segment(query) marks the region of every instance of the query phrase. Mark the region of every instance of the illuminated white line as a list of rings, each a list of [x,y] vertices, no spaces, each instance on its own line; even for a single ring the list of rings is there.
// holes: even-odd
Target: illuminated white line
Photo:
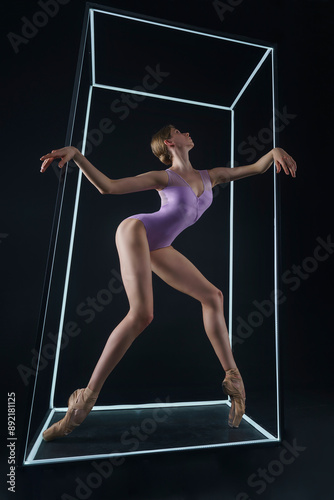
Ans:
[[[128,93],[161,99],[195,105],[212,108],[230,111],[230,108],[225,106],[204,102],[184,99],[173,96],[169,96],[140,91],[136,90],[106,85],[95,83],[93,88],[97,88],[122,92]]]
[[[42,343],[44,338],[44,334],[49,301],[52,280],[54,267],[55,257],[57,246],[62,210],[63,206],[63,202],[66,185],[67,175],[68,171],[66,171],[63,182],[62,196],[61,199],[58,217],[58,220],[56,232],[51,265],[49,282],[48,287],[42,327],[41,339],[37,365],[32,398],[27,431],[24,453],[24,457],[26,457],[31,424],[32,415],[37,383],[39,372],[39,368],[41,355]],[[82,73],[83,60],[81,60],[80,76]],[[89,24],[87,19],[86,32],[85,37],[87,37],[88,24]],[[77,101],[76,104],[77,107]]]
[[[244,85],[234,101],[231,106],[231,109],[235,109],[234,108],[236,104],[239,100],[254,77],[266,59],[269,54],[270,53],[271,53],[273,49],[269,48],[263,56],[260,61],[255,68]]]
[[[243,419],[244,420],[254,427],[255,429],[261,433],[266,437],[269,439],[279,440],[278,439],[278,438],[271,433],[269,432],[257,423],[251,418],[244,414]]]
[[[155,403],[137,404],[115,405],[94,406],[91,411],[122,410],[131,410],[150,409],[157,408],[182,407],[205,406],[216,406],[225,404],[230,405],[226,398],[225,400],[201,401],[165,403]],[[57,412],[66,412],[68,407],[58,407],[53,409]]]
[[[33,408],[35,398],[39,369],[42,348],[44,337],[45,327],[49,301],[53,272],[56,251],[59,231],[60,225],[60,221],[64,196],[67,175],[65,175],[62,194],[59,212],[58,221],[53,252],[51,268],[46,301],[43,320],[42,330],[39,350],[38,355],[38,359],[36,369],[36,375],[34,383],[33,392],[30,411],[29,414],[27,433],[25,444],[24,457],[26,457],[31,424]]]
[[[124,456],[151,454],[165,452],[183,451],[199,449],[203,449],[216,448],[245,445],[262,444],[265,442],[280,442],[277,438],[274,437],[269,439],[255,439],[247,441],[238,441],[223,443],[203,445],[171,447],[172,448],[163,448],[156,450],[142,450],[129,452],[104,454],[100,454],[81,456],[76,456],[60,458],[46,459],[39,459],[32,462],[25,461],[23,465],[33,465],[68,462],[75,461],[80,461],[100,459]]]
[[[39,372],[39,368],[41,356],[42,346],[44,338],[45,327],[49,301],[53,272],[56,253],[59,232],[60,228],[60,224],[62,209],[67,177],[67,171],[64,178],[61,200],[59,211],[57,227],[51,265],[50,276],[44,313],[41,337],[36,370],[36,375],[34,383],[33,393],[32,398],[28,424],[27,435],[25,445],[24,456],[26,456],[28,446],[28,442],[31,424],[33,408],[34,403],[38,377]]]
[[[233,244],[234,234],[234,184],[233,180],[230,184],[230,232],[229,237],[230,241],[229,258],[229,336],[231,347],[232,349],[233,343],[233,337],[232,333],[233,329],[232,325],[233,305],[233,254],[234,248]],[[231,148],[230,152],[231,162],[231,168],[234,168],[234,109],[231,112]]]
[[[94,18],[94,10],[90,9],[90,14],[91,34],[91,55],[92,75],[92,80],[93,86],[95,83],[95,37]]]
[[[154,25],[185,32],[205,36],[211,38],[222,40],[230,42],[235,43],[257,47],[263,49],[268,49],[269,47],[264,45],[243,41],[221,36],[190,29],[170,25],[163,23],[138,18],[122,14],[111,12],[109,12],[97,9],[91,9],[95,11],[95,12],[122,18],[127,19],[132,21],[136,21],[148,24]]]
[[[276,385],[277,417],[277,433],[280,440],[280,408],[279,393],[280,389],[279,384],[279,338],[278,307],[277,296],[274,304],[275,312],[275,341]],[[274,163],[273,170],[274,200],[274,287],[275,291],[278,291],[278,258],[277,225],[277,194],[276,171],[276,167]],[[274,51],[272,51],[272,90],[273,112],[273,148],[276,148],[276,137],[275,110],[276,106],[275,99],[275,79],[274,56]]]
[[[54,408],[54,396],[59,363],[59,359],[62,335],[64,320],[68,290],[68,286],[69,280],[73,249],[77,218],[81,184],[82,174],[81,168],[79,169],[78,176],[76,193],[72,224],[70,241],[65,280],[64,289],[61,312],[58,335],[54,369],[50,397],[50,408]],[[90,85],[87,106],[82,150],[85,155],[85,148],[87,137],[92,94],[93,87]]]

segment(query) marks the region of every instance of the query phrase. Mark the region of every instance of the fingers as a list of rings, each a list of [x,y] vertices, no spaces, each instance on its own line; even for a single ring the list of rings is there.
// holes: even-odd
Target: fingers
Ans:
[[[297,165],[295,161],[291,158],[292,162],[291,168],[292,176],[295,177],[296,177]]]
[[[53,158],[53,159],[58,157],[62,157],[62,153],[63,155],[64,153],[63,149],[59,149],[61,150],[52,150],[52,152],[45,155],[40,158],[40,160],[43,160],[49,158]]]
[[[42,164],[41,167],[40,172],[42,172],[42,173],[46,171],[46,170],[50,165],[53,161],[53,158],[49,159],[45,159]]]
[[[275,159],[275,163],[277,168],[277,173],[279,173],[282,168],[286,175],[292,174],[290,175],[295,178],[296,177],[297,165],[293,158],[286,153],[284,152],[286,154],[280,154],[278,158]]]
[[[61,148],[63,149],[56,150],[52,150],[52,152],[42,156],[40,159],[43,162],[41,166],[40,172],[45,172],[46,170],[52,163],[56,158],[61,158],[61,160],[58,165],[61,169],[67,161],[69,161],[70,160],[65,158],[69,156],[70,155],[66,155],[67,150],[66,152],[65,148]]]
[[[283,157],[284,161],[284,165],[283,167],[286,174],[287,175],[291,174],[292,177],[296,177],[297,164],[296,163],[291,156],[285,156]]]
[[[283,157],[282,162],[282,167],[286,175],[289,175],[289,169],[288,169],[286,157]]]

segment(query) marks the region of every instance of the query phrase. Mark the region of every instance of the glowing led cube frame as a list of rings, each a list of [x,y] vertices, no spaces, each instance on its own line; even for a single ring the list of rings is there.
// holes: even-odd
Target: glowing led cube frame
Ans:
[[[89,29],[90,31],[91,53],[91,84],[89,88],[88,95],[83,140],[82,153],[85,154],[92,97],[94,89],[100,89],[123,92],[158,99],[227,111],[231,114],[231,165],[233,169],[235,148],[234,139],[234,111],[237,103],[268,57],[271,57],[272,77],[273,142],[275,148],[276,131],[275,120],[275,58],[274,47],[231,38],[210,33],[141,18],[123,13],[100,9],[88,3],[88,16],[86,11],[86,21],[82,39],[86,40]],[[137,22],[152,24],[168,29],[182,31],[187,33],[265,49],[264,53],[242,87],[238,92],[230,106],[224,106],[212,103],[185,99],[175,96],[158,94],[103,84],[96,81],[95,38],[94,17],[96,13],[113,16]],[[55,408],[54,403],[54,398],[60,354],[61,337],[63,329],[76,225],[82,177],[82,171],[79,169],[67,265],[59,326],[57,346],[50,398],[50,413],[44,424],[42,431],[48,427],[55,413],[67,411],[65,407]],[[274,309],[275,320],[276,392],[277,424],[277,437],[269,432],[245,414],[243,419],[254,427],[266,438],[266,442],[279,442],[281,438],[280,432],[281,424],[279,395],[280,391],[279,376],[279,369],[278,304],[275,300]],[[233,299],[233,247],[234,183],[230,182],[230,246],[229,269],[229,333],[231,345],[233,335],[232,327]],[[28,454],[28,446],[29,432],[36,387],[38,372],[38,367],[33,392],[33,398],[29,419],[28,429],[23,465],[69,461],[68,457],[43,460],[34,459],[42,441],[41,432]],[[125,455],[203,448],[262,443],[264,440],[250,440],[243,442],[212,444],[205,446],[200,445],[153,450],[126,452]],[[273,169],[274,205],[274,286],[278,290],[278,270],[277,261],[278,257],[277,234],[277,188],[275,170],[275,165]],[[77,88],[72,101],[72,110],[67,133],[67,143],[71,144],[78,98],[80,77],[82,71],[84,50],[81,46],[81,60],[78,65],[76,84]],[[230,399],[214,401],[167,403],[168,407],[223,405],[230,406]],[[92,411],[149,408],[161,407],[164,405],[151,404],[129,405],[95,406]],[[72,456],[70,460],[84,460],[119,456],[119,452],[86,456]],[[51,280],[56,248],[55,242],[50,275],[50,282],[48,286],[44,320],[47,312]],[[60,205],[57,229],[58,233],[62,209],[62,197]],[[45,330],[43,325],[40,346],[40,356]],[[66,170],[64,180],[63,194],[65,189],[67,174]]]

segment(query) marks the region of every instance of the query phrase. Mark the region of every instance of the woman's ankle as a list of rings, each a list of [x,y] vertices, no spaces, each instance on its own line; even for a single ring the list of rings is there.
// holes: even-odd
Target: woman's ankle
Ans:
[[[100,391],[93,390],[88,386],[87,386],[84,391],[84,398],[85,400],[90,399],[97,399],[98,396]]]

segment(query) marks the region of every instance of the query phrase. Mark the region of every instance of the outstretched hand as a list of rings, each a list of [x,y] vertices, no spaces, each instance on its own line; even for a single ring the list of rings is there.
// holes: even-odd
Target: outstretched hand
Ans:
[[[45,171],[55,159],[59,158],[62,160],[57,165],[61,168],[75,156],[77,149],[71,146],[70,146],[66,147],[56,150],[52,150],[52,152],[41,157],[40,160],[43,161],[41,167],[40,172],[45,172]]]
[[[285,151],[281,148],[274,148],[273,151],[273,157],[276,167],[277,174],[278,173],[283,169],[286,175],[290,175],[288,174],[291,173],[292,177],[296,177],[297,164],[296,163],[292,157]]]

